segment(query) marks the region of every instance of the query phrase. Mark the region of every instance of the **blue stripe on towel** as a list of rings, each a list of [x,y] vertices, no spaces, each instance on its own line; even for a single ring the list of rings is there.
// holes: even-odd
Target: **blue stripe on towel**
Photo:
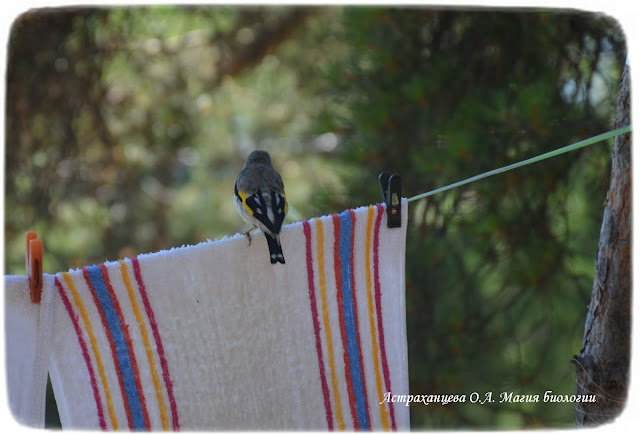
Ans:
[[[129,350],[124,336],[123,327],[119,319],[105,283],[100,266],[91,266],[86,268],[88,272],[91,283],[96,293],[97,298],[100,303],[115,345],[119,368],[123,377],[124,388],[129,404],[131,410],[133,426],[133,430],[145,430],[145,424],[138,392],[135,383],[134,374],[129,355]]]
[[[353,388],[355,397],[358,423],[361,429],[369,429],[370,425],[368,419],[364,391],[364,382],[360,364],[361,355],[359,350],[357,328],[355,319],[354,300],[354,290],[352,286],[352,276],[351,263],[353,236],[352,227],[352,219],[348,210],[339,214],[340,222],[340,263],[344,312],[344,317],[347,339],[347,346],[351,376],[353,384]]]

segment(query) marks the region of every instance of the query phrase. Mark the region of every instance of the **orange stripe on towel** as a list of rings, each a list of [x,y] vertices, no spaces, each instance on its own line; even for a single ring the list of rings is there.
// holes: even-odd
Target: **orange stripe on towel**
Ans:
[[[311,233],[311,227],[308,221],[304,221],[303,226],[306,244],[307,275],[308,277],[308,288],[312,318],[319,369],[322,388],[325,407],[325,411],[326,419],[329,431],[333,431],[333,421],[331,405],[329,395],[329,390],[326,379],[320,332],[319,316],[318,316],[314,278]]]
[[[367,298],[369,318],[369,325],[371,333],[371,338],[373,358],[373,364],[375,372],[375,378],[378,398],[380,398],[379,407],[383,429],[388,432],[390,428],[389,422],[389,418],[385,403],[382,399],[383,397],[382,384],[382,380],[379,363],[379,352],[377,332],[375,323],[373,299],[372,272],[371,267],[372,235],[374,215],[374,208],[370,205],[367,211],[366,239],[365,242],[365,260],[366,280]]]
[[[131,304],[137,322],[140,329],[141,334],[146,352],[147,357],[158,402],[163,431],[168,431],[169,429],[167,410],[163,395],[159,377],[154,358],[152,349],[144,319],[136,299],[127,268],[127,265],[124,260],[119,260],[122,276]]]
[[[319,283],[319,287],[321,298],[323,321],[325,332],[325,336],[327,344],[328,362],[330,369],[330,373],[336,412],[337,427],[339,431],[345,431],[345,424],[343,415],[336,368],[331,329],[331,323],[329,317],[329,312],[326,285],[324,258],[324,230],[322,221],[319,217],[315,219],[316,227],[316,246],[318,266]]]
[[[101,354],[87,311],[75,286],[71,276],[68,272],[63,272],[62,275],[66,284],[72,295],[73,301],[81,316],[89,338],[90,345],[96,361],[101,382],[104,390],[107,407],[113,430],[118,431],[118,421],[116,416],[109,386],[106,378],[106,374]]]

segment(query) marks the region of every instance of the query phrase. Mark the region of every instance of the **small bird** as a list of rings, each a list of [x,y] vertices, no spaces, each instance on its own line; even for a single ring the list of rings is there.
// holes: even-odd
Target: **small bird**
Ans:
[[[280,233],[282,224],[287,211],[287,203],[282,179],[279,173],[273,168],[270,156],[266,151],[257,150],[250,153],[242,169],[236,179],[234,187],[234,204],[242,219],[253,227],[245,233],[251,245],[251,231],[256,228],[260,228],[266,237],[270,255],[271,264],[280,263],[285,263],[280,241]]]

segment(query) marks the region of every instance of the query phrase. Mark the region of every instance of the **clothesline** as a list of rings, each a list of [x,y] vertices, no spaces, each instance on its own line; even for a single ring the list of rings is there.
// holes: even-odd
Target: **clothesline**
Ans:
[[[504,172],[521,167],[550,158],[608,139],[615,136],[630,132],[632,129],[631,125],[628,125],[575,143],[540,155],[535,157],[496,169],[435,189],[409,198],[407,201],[410,202],[431,196],[435,194],[459,187],[466,184]]]

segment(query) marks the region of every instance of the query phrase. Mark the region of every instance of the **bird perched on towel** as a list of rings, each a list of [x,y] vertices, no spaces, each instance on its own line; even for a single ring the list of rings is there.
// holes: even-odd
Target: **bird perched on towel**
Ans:
[[[270,156],[266,151],[257,150],[250,153],[242,169],[236,179],[234,189],[235,193],[234,200],[234,205],[244,221],[253,226],[250,230],[245,233],[251,245],[250,231],[259,227],[265,235],[268,245],[271,263],[285,263],[280,241],[280,230],[287,211],[287,205],[283,182],[279,173],[273,168]]]

